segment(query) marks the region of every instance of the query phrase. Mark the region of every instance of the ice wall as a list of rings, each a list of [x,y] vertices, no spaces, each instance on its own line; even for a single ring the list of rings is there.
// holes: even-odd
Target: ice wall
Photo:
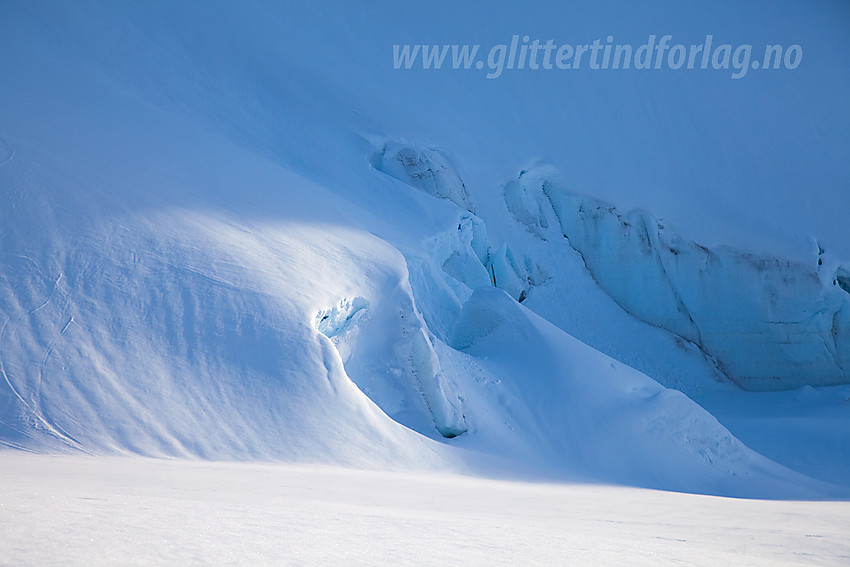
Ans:
[[[515,220],[542,239],[564,238],[582,257],[586,267],[598,285],[625,310],[645,322],[667,330],[692,343],[714,358],[727,376],[746,389],[763,390],[795,388],[805,384],[826,385],[850,382],[846,353],[850,340],[846,316],[850,303],[850,296],[841,286],[841,271],[837,271],[831,284],[823,285],[815,257],[810,265],[778,258],[760,257],[726,245],[710,249],[693,242],[644,211],[623,211],[596,199],[571,193],[555,180],[549,171],[525,172],[504,186],[505,203]]]

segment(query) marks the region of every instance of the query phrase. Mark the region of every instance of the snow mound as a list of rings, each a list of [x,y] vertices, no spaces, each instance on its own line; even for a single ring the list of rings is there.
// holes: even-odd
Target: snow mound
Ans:
[[[334,462],[360,466],[445,466],[440,447],[388,418],[346,375],[338,345],[351,339],[360,315],[371,310],[384,290],[407,277],[394,249],[369,234],[349,229],[318,229],[303,225],[245,225],[228,215],[174,210],[166,212],[102,217],[81,229],[72,223],[38,235],[31,223],[18,224],[20,237],[39,253],[1,255],[0,305],[4,315],[0,335],[0,373],[5,382],[2,394],[3,443],[32,449],[228,459],[281,459],[289,461]],[[333,297],[350,297],[318,318],[319,331],[307,322]],[[298,192],[310,186],[289,178]],[[104,214],[92,201],[88,210]],[[21,207],[22,219],[31,212]]]
[[[794,475],[748,449],[703,409],[680,392],[664,388],[650,378],[585,345],[512,300],[505,292],[492,288],[478,288],[463,309],[451,346],[473,356],[476,362],[499,381],[503,405],[508,408],[516,426],[543,448],[549,460],[593,478],[687,491],[706,490],[717,493],[742,495],[775,493],[778,487],[793,491]]]

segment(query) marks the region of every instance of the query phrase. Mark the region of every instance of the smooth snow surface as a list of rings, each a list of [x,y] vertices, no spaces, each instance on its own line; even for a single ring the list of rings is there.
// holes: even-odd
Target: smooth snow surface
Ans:
[[[296,8],[257,1],[160,4],[86,1],[5,3],[0,20],[0,317],[0,444],[13,450],[239,461],[270,461],[604,482],[708,494],[769,498],[842,498],[850,488],[850,396],[850,250],[847,237],[850,73],[846,5],[692,6],[667,1],[639,10],[602,2],[591,7],[495,4],[486,10],[449,2],[400,8],[393,4],[320,3]],[[638,45],[651,33],[669,33],[682,42],[702,41],[707,33],[732,43],[805,45],[801,68],[731,79],[725,72],[508,73],[497,81],[465,71],[392,70],[393,43],[501,43],[517,32],[584,44],[609,34]]]
[[[717,498],[602,485],[507,482],[452,475],[373,472],[311,466],[160,461],[140,459],[28,456],[0,455],[0,562],[19,565],[211,564],[364,565],[669,565],[845,565],[850,559],[847,531],[850,527],[850,506],[845,502],[780,502]]]

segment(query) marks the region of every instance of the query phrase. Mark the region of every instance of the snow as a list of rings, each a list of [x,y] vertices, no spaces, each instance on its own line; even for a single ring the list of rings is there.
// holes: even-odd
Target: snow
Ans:
[[[602,485],[536,483],[494,480],[446,474],[394,473],[299,465],[4,455],[0,460],[4,481],[0,489],[0,552],[12,564],[150,564],[223,563],[248,564],[445,565],[657,564],[684,563],[691,565],[842,565],[850,555],[846,537],[850,514],[845,503],[734,500]]]
[[[701,404],[733,431],[736,437],[758,452],[799,472],[831,483],[846,484],[850,474],[850,440],[847,435],[850,425],[850,388],[843,386],[820,388],[804,386],[796,390],[770,393],[730,392],[703,395],[698,398]]]
[[[39,563],[58,548],[39,548],[40,537],[87,512],[71,473],[115,483],[107,473],[161,475],[135,492],[130,483],[103,490],[135,508],[156,501],[155,514],[136,517],[148,538],[126,548],[127,534],[107,520],[88,527],[108,539],[109,553],[132,553],[168,533],[191,509],[205,538],[201,561],[222,548],[214,535],[237,524],[257,526],[231,558],[248,561],[265,531],[311,521],[312,535],[294,531],[284,542],[301,560],[350,558],[360,530],[387,534],[363,549],[362,562],[414,560],[428,549],[416,529],[454,542],[432,557],[476,560],[489,545],[506,551],[506,564],[525,558],[546,564],[567,549],[581,561],[686,559],[782,561],[790,548],[816,553],[815,564],[847,559],[836,539],[847,506],[793,502],[762,503],[652,492],[646,488],[742,498],[841,499],[850,491],[850,429],[847,425],[850,360],[850,254],[846,232],[850,76],[845,7],[689,7],[664,2],[635,13],[613,3],[572,7],[495,5],[485,13],[468,6],[319,5],[295,9],[264,4],[109,5],[87,0],[81,6],[55,2],[6,6],[0,33],[0,141],[0,444],[0,463],[16,480],[4,485],[2,545],[22,561]],[[467,71],[392,70],[393,43],[499,43],[521,30],[581,43],[610,34],[637,43],[661,26],[683,43],[712,34],[727,42],[802,44],[805,63],[793,71],[750,73],[740,81],[709,72],[508,72],[497,80]],[[649,532],[676,535],[660,521],[644,522],[647,508],[684,514],[686,546],[643,538]],[[395,499],[415,485],[421,497],[387,513],[377,486]],[[720,525],[718,518],[755,529],[770,551]],[[94,547],[74,533],[65,540],[81,563],[91,559]],[[57,509],[26,497],[38,486],[60,490]],[[297,488],[265,500],[273,476],[290,477]],[[806,539],[799,526],[818,521],[831,543]],[[210,483],[195,500],[189,478],[206,475]],[[341,544],[330,556],[314,546],[334,536]],[[330,492],[327,501],[305,498],[303,491]],[[564,516],[577,501],[590,516]],[[464,539],[484,532],[482,543],[464,548]],[[27,458],[22,451],[73,456]],[[287,500],[301,507],[281,518]],[[209,509],[227,509],[219,525]]]
[[[585,345],[511,300],[503,291],[481,287],[464,306],[451,346],[470,355],[491,375],[500,377],[499,383],[491,387],[501,406],[506,407],[516,429],[521,429],[528,441],[543,448],[542,455],[591,478],[653,487],[744,496],[790,494],[805,484],[803,478],[796,478],[750,451],[717,422],[711,415],[680,392],[661,387],[657,382]]]

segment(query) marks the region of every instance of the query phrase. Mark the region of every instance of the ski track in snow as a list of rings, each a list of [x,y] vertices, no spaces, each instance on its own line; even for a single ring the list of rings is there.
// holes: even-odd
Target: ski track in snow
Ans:
[[[0,371],[9,389],[27,410],[26,415],[35,419],[51,434],[68,446],[76,449],[84,453],[91,454],[88,450],[71,435],[60,426],[54,423],[45,416],[42,410],[42,399],[41,388],[46,364],[57,340],[62,336],[73,321],[73,317],[70,318],[63,328],[48,346],[43,357],[34,386],[34,398],[31,404],[26,400],[15,386],[6,369],[5,358],[6,349],[5,344],[7,338],[10,334],[15,332],[15,325],[20,319],[34,314],[42,309],[52,301],[58,291],[62,276],[61,272],[54,283],[50,294],[44,301],[35,307],[28,310],[13,321],[11,317],[7,317],[0,332]],[[12,255],[31,262],[41,272],[38,263],[30,257],[21,255]],[[19,445],[6,443],[8,445]],[[21,432],[28,436],[26,432]]]

